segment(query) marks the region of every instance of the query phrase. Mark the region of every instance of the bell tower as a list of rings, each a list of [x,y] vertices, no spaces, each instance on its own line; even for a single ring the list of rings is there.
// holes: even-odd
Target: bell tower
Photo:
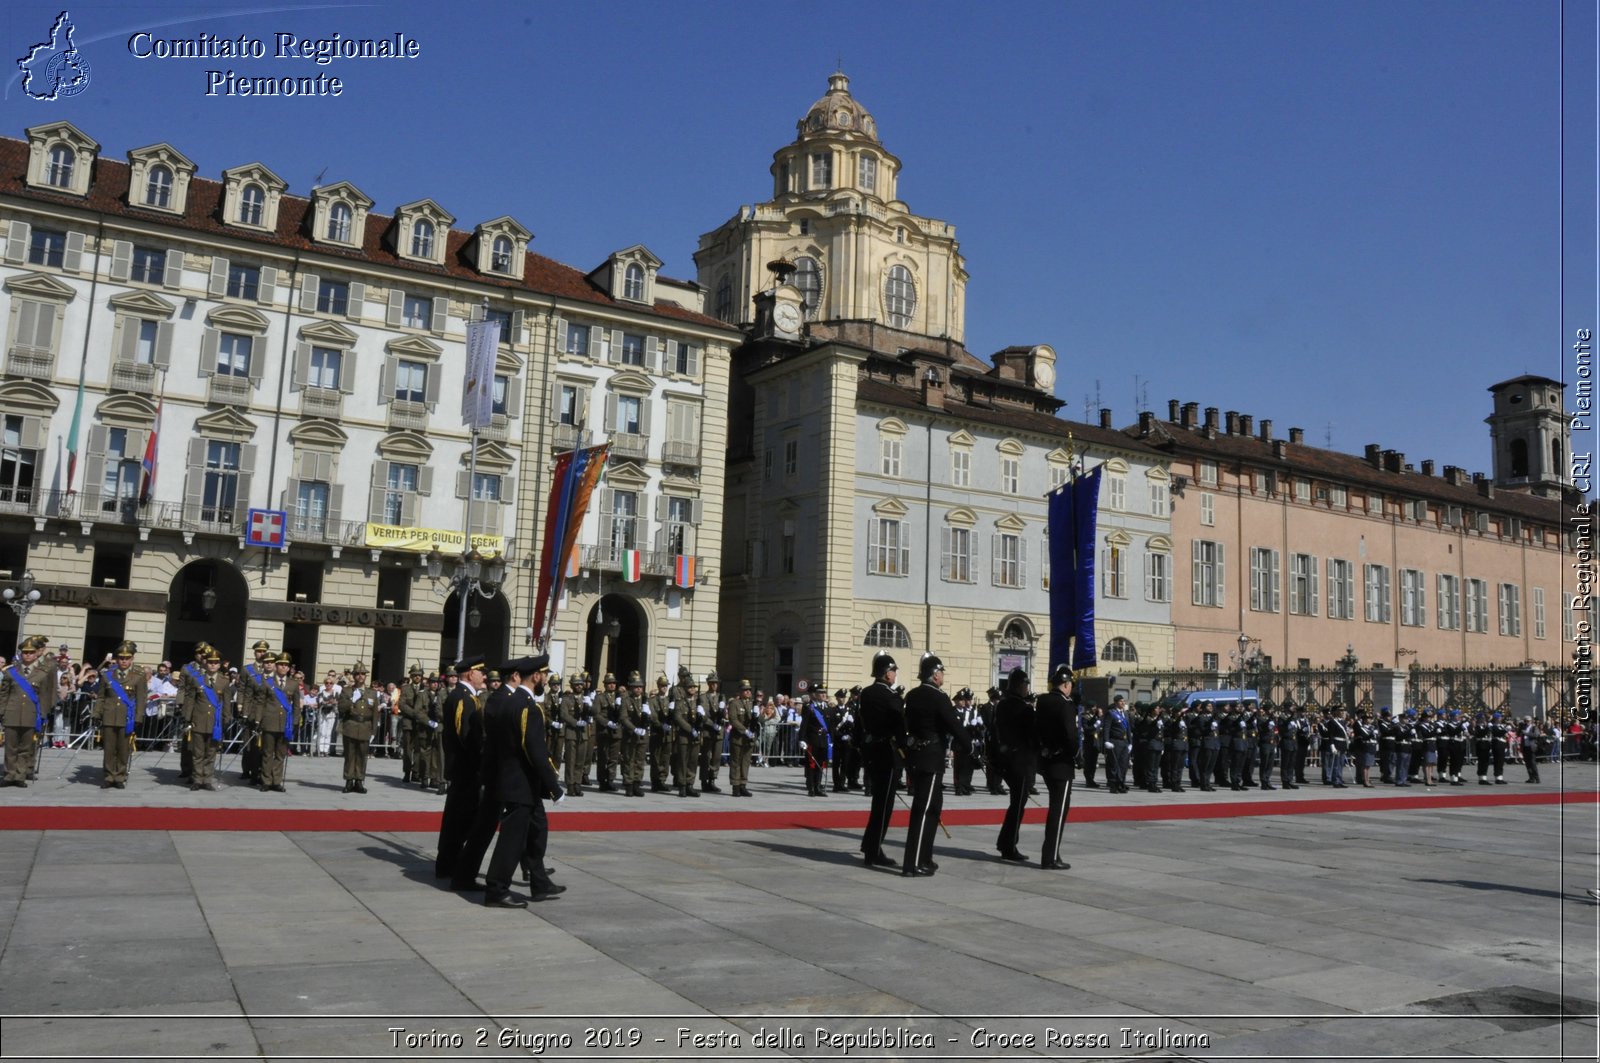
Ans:
[[[1489,387],[1493,400],[1493,413],[1485,420],[1491,431],[1494,484],[1498,488],[1526,491],[1540,497],[1559,497],[1571,484],[1571,417],[1564,409],[1564,384],[1538,375],[1525,375]]]

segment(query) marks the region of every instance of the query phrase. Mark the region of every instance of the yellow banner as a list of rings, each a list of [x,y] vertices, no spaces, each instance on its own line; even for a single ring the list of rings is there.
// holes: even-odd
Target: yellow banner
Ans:
[[[462,532],[441,529],[389,526],[369,522],[365,526],[365,545],[369,547],[410,552],[425,553],[435,549],[447,557],[459,556],[467,552],[465,536]],[[472,547],[485,557],[497,557],[504,554],[504,537],[499,535],[475,534],[472,538]]]

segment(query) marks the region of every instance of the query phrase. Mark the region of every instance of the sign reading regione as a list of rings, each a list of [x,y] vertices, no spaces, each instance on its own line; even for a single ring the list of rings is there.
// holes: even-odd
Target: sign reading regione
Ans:
[[[245,542],[247,546],[283,550],[286,546],[286,511],[263,509],[249,509],[247,515]]]

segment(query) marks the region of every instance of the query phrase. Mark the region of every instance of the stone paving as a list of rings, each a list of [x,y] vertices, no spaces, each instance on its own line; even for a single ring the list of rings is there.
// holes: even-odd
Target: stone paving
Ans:
[[[550,858],[566,894],[523,910],[488,910],[433,880],[431,834],[371,832],[0,830],[0,1058],[291,1059],[1125,1059],[1595,1059],[1598,912],[1584,890],[1597,886],[1595,765],[1545,766],[1543,791],[1567,790],[1574,803],[1068,824],[1065,873],[997,861],[992,824],[957,825],[937,843],[938,875],[914,880],[861,866],[854,829],[583,831],[574,817],[552,839]],[[157,782],[172,765],[138,764],[128,791],[100,791],[90,754],[52,766],[47,756],[40,786],[0,794],[0,828],[11,805],[345,807],[335,760],[294,758],[287,794],[195,793]],[[596,809],[866,806],[859,796],[805,799],[796,770],[755,771],[756,800],[587,797],[562,803]],[[442,800],[402,786],[378,760],[368,804],[428,811]],[[1242,795],[1110,795],[1087,791],[1074,808],[1145,800],[1176,805]],[[952,809],[999,805],[987,795],[946,801]],[[1036,856],[1040,827],[1027,825],[1022,844]],[[1289,797],[1328,798],[1316,784]]]

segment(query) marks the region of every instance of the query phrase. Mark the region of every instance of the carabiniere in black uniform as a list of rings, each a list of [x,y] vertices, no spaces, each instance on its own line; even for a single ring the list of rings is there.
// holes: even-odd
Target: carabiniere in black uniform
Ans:
[[[866,866],[893,866],[893,861],[882,851],[882,842],[888,828],[901,768],[901,748],[905,732],[905,708],[901,696],[893,687],[898,665],[888,653],[878,653],[872,661],[872,682],[860,695],[857,732],[860,742],[863,767],[871,797],[871,809],[860,847]]]
[[[942,778],[949,740],[964,740],[964,732],[950,697],[943,692],[944,668],[938,657],[928,653],[922,659],[919,669],[919,685],[904,698],[907,741],[906,764],[914,795],[902,867],[902,876],[930,876],[938,869],[932,858],[933,836],[939,825],[942,808]]]
[[[1080,747],[1076,708],[1070,700],[1073,674],[1066,665],[1056,665],[1050,676],[1050,691],[1038,699],[1035,709],[1035,733],[1037,741],[1038,772],[1048,791],[1048,808],[1041,857],[1041,868],[1065,870],[1071,866],[1059,857],[1060,841],[1070,803],[1075,761]]]

